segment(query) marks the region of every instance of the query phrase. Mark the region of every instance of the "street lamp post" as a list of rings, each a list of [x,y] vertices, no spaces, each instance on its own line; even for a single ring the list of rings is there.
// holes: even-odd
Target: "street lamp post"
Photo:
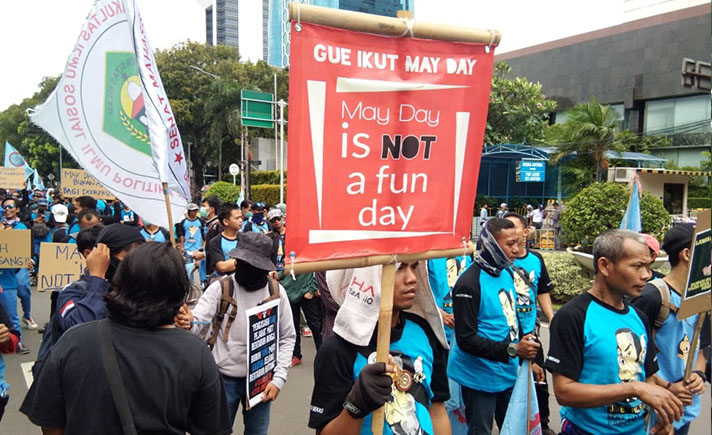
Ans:
[[[220,140],[218,144],[218,181],[222,181],[222,141]],[[209,76],[217,80],[221,79],[220,76],[209,72],[195,65],[189,65],[189,67],[199,72]]]

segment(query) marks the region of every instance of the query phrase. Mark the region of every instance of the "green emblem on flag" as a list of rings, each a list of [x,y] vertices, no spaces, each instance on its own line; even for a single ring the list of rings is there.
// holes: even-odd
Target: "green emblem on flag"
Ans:
[[[138,66],[134,52],[106,52],[106,72],[103,129],[106,133],[135,150],[145,154],[151,156],[151,146],[147,126],[148,122],[145,107],[144,97],[138,71]]]

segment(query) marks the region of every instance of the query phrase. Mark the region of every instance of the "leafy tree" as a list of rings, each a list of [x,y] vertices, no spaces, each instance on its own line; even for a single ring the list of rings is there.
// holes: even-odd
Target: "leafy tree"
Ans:
[[[602,181],[602,169],[607,169],[609,163],[605,153],[610,150],[619,151],[625,151],[618,138],[616,116],[611,106],[600,104],[593,96],[589,102],[579,103],[567,112],[568,118],[558,131],[560,136],[556,144],[559,151],[552,156],[552,163],[558,163],[564,157],[575,153],[585,159],[588,157],[595,165],[596,181]]]
[[[556,101],[547,99],[541,92],[542,88],[541,84],[529,82],[526,78],[506,78],[512,69],[504,62],[498,62],[495,67],[492,80],[487,122],[485,134],[485,144],[511,143],[536,145],[544,142],[545,132],[549,122],[549,114],[555,112],[557,105]]]
[[[240,63],[237,49],[220,45],[214,46],[192,42],[187,42],[156,53],[156,59],[166,91],[175,114],[184,144],[192,143],[190,155],[194,173],[194,189],[204,185],[203,170],[209,161],[216,167],[222,149],[222,169],[225,173],[229,164],[239,160],[241,153],[239,114],[241,88],[273,93],[274,85],[274,74],[277,74],[278,87],[277,98],[288,99],[288,71],[276,69],[261,61],[255,63]],[[248,129],[249,137],[274,137],[273,129]],[[210,73],[206,74],[196,70],[193,66]]]
[[[630,196],[631,190],[624,185],[615,183],[595,183],[582,190],[570,200],[562,213],[560,222],[563,230],[569,239],[579,242],[584,248],[590,248],[593,244],[595,237],[607,230],[618,228],[626,210]],[[666,231],[670,223],[670,217],[660,200],[645,192],[640,203],[642,231],[656,236],[661,235]]]
[[[653,148],[669,146],[672,141],[668,136],[646,136],[634,133],[627,130],[618,132],[616,139],[624,150],[633,152],[646,153],[650,152]]]

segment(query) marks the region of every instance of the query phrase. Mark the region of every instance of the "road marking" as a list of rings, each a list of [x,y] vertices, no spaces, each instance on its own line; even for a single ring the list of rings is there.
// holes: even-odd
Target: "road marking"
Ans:
[[[31,386],[33,382],[33,378],[32,367],[34,364],[34,362],[26,362],[20,364],[25,380],[28,389],[28,391]]]

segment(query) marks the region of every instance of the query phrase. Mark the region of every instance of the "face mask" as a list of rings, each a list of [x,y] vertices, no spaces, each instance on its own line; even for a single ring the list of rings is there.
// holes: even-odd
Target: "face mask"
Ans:
[[[245,213],[245,218],[249,220],[252,216],[253,215],[252,212],[249,211]]]
[[[267,284],[267,271],[257,268],[242,260],[237,259],[237,265],[235,274],[235,278],[238,284],[243,287],[248,291],[255,291],[265,287]]]
[[[259,225],[260,224],[263,222],[264,213],[262,212],[258,212],[253,214],[252,215],[251,220],[255,223]]]
[[[199,210],[199,216],[202,218],[206,218],[208,214],[207,211],[208,210],[204,207],[201,207]]]

